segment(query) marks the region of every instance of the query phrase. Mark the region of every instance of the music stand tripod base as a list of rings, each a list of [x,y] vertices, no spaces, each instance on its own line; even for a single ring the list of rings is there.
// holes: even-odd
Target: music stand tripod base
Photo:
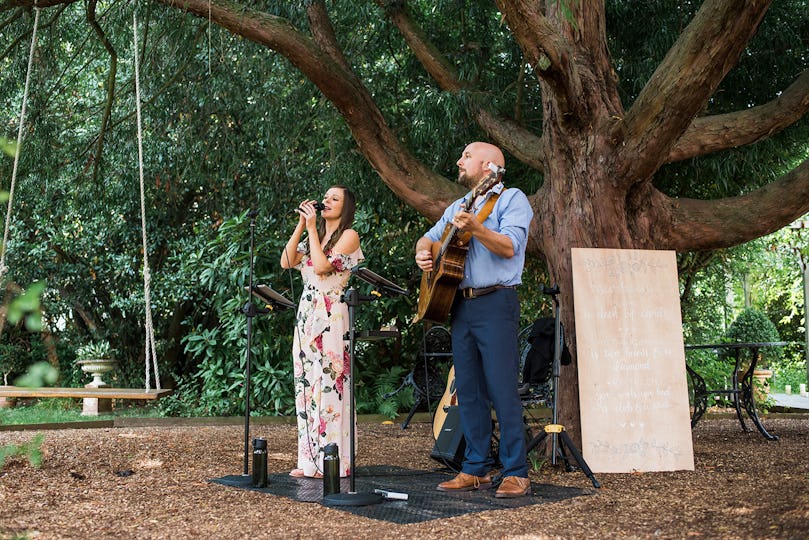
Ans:
[[[359,493],[355,492],[343,493],[326,494],[323,498],[323,504],[327,506],[366,506],[381,503],[384,499],[383,495],[375,493]]]

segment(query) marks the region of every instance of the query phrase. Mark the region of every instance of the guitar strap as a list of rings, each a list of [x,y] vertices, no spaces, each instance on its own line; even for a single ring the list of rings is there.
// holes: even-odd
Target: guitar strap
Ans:
[[[491,213],[494,205],[501,194],[508,188],[504,188],[501,192],[493,195],[489,198],[476,216],[479,222],[483,223]],[[467,232],[459,232],[457,236],[458,244],[462,246],[466,245],[471,239],[471,233]]]

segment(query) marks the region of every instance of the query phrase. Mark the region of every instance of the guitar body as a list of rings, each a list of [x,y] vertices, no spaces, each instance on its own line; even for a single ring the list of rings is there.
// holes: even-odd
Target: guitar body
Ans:
[[[425,320],[443,324],[447,321],[458,287],[464,276],[464,266],[471,234],[467,232],[461,232],[453,225],[448,223],[443,232],[441,240],[433,243],[431,247],[433,266],[431,271],[423,273],[420,288],[417,312],[413,322]],[[500,182],[500,177],[505,170],[490,163],[491,174],[480,182],[463,202],[461,206],[462,211],[469,212],[476,198],[483,195]],[[489,212],[495,198],[491,198],[487,207]],[[486,218],[487,212],[478,216],[481,222]]]
[[[455,384],[455,372],[454,367],[452,365],[448,374],[447,386],[443,395],[438,404],[433,420],[433,429],[434,439],[438,439],[447,416],[447,412],[450,406],[454,406],[458,404]]]
[[[443,242],[434,242],[432,247],[434,270],[423,273],[420,288],[420,292],[417,312],[414,322],[425,320],[443,324],[448,318],[457,290],[458,285],[463,279],[465,262],[468,246],[448,245],[441,257],[438,253]]]

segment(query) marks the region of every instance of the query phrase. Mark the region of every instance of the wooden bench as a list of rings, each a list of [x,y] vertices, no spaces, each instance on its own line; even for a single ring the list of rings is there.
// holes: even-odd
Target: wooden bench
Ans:
[[[93,387],[72,388],[64,387],[47,387],[33,388],[9,386],[0,386],[0,398],[82,398],[82,416],[97,416],[102,413],[106,414],[112,412],[112,399],[155,400],[173,393],[171,389],[150,390],[129,388]]]
[[[96,388],[82,388],[50,387],[32,388],[9,386],[0,386],[0,397],[29,398],[86,398],[109,399],[154,400],[171,394],[174,390],[168,389],[153,390],[108,387]]]

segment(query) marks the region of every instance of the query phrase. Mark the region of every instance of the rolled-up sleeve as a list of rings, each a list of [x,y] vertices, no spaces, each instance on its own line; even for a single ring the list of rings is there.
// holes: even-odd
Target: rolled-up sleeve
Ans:
[[[501,198],[509,197],[498,211],[499,232],[511,239],[514,252],[515,255],[523,255],[527,244],[528,233],[531,221],[533,217],[533,211],[526,196],[522,191],[516,189],[505,191]]]

